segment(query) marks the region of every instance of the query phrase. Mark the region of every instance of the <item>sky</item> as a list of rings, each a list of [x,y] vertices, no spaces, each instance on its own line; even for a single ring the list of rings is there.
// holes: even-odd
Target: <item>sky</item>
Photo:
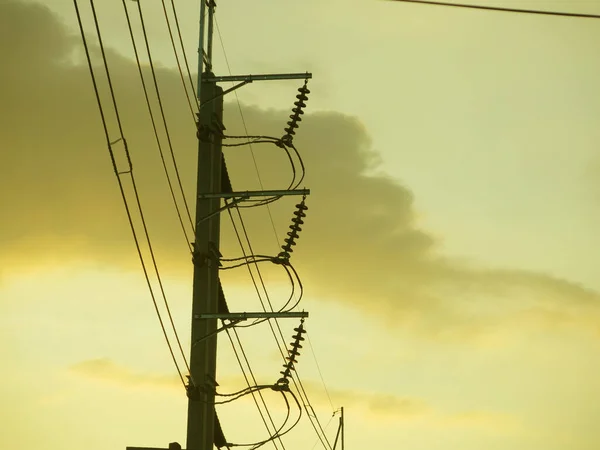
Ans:
[[[297,368],[316,412],[332,442],[339,416],[332,413],[344,406],[347,448],[393,447],[420,450],[585,450],[598,448],[600,317],[599,245],[600,203],[600,132],[594,122],[600,112],[599,21],[485,12],[368,0],[281,2],[224,0],[218,4],[214,59],[216,74],[312,72],[308,105],[295,141],[306,165],[307,218],[291,260],[302,278],[309,344],[304,346]],[[4,362],[0,380],[1,447],[20,449],[36,446],[51,450],[124,448],[128,446],[165,447],[171,441],[185,442],[186,397],[170,358],[147,290],[107,150],[72,1],[0,0],[0,143],[0,349]],[[189,344],[192,269],[156,146],[120,1],[96,5],[143,208],[177,329],[185,349]],[[143,2],[144,15],[169,129],[187,199],[192,204],[195,186],[196,137],[159,2]],[[226,97],[224,122],[229,133],[281,136],[302,80],[251,83]],[[287,159],[277,147],[257,145],[224,149],[234,189],[280,189],[291,176]],[[270,207],[242,210],[255,253],[276,254],[295,208],[296,198],[285,198]],[[258,326],[239,331],[258,383],[273,383],[282,364],[268,327]],[[253,402],[244,399],[218,409],[226,437],[233,443],[256,442],[267,436]],[[223,271],[223,287],[232,311],[261,309],[246,269]],[[219,339],[218,381],[224,393],[239,390],[245,385],[228,339]],[[600,14],[598,1],[485,1],[484,4]],[[188,59],[195,73],[198,2],[176,2]],[[306,417],[282,441],[288,450],[322,448]],[[275,307],[285,304],[291,288],[279,270],[265,266],[262,272]],[[241,255],[229,217],[223,217],[221,251],[226,258]],[[100,63],[87,1],[80,3],[96,66]],[[286,415],[282,400],[274,392],[265,396],[276,423]],[[129,8],[141,46],[140,21],[132,2]],[[298,322],[279,321],[287,340]],[[101,99],[108,105],[108,92],[102,77]],[[109,133],[117,134],[115,119],[109,115]],[[123,147],[114,147],[122,167]],[[151,80],[145,56],[142,73]]]

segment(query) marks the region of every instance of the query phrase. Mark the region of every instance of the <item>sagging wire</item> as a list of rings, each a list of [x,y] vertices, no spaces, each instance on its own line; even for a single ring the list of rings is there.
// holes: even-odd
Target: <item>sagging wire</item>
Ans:
[[[257,385],[256,379],[253,372],[246,354],[244,350],[237,330],[235,328],[232,330],[238,343],[242,355],[254,384]],[[274,421],[260,389],[255,393],[257,393],[264,407],[267,416],[276,435],[277,430]],[[229,330],[226,331],[241,369],[247,385],[251,387],[250,383],[247,376],[232,339]],[[252,396],[265,426],[270,434],[269,427],[257,400],[254,392],[253,391]],[[279,440],[280,446],[285,449],[283,442],[280,438]],[[276,441],[272,440],[273,445],[277,448]]]
[[[304,196],[301,202],[296,205],[296,210],[292,219],[292,223],[289,227],[291,231],[287,232],[288,237],[284,240],[285,244],[281,246],[281,251],[277,256],[259,255],[246,255],[236,258],[221,258],[219,262],[236,262],[236,264],[218,268],[221,270],[227,270],[261,262],[271,262],[284,268],[292,286],[292,291],[287,301],[277,312],[287,312],[293,310],[301,301],[303,294],[303,286],[300,278],[296,270],[290,263],[291,254],[299,236],[299,232],[302,231],[303,220],[306,216],[305,212],[308,208],[305,203],[306,201],[306,196]],[[295,293],[296,281],[299,286],[300,294],[293,305],[289,306],[293,299]],[[238,326],[241,327],[248,327],[256,325],[269,319],[259,319],[248,325]]]
[[[269,388],[275,391],[281,392],[286,403],[287,413],[282,425],[277,429],[275,433],[265,440],[248,444],[227,444],[232,447],[248,446],[253,450],[290,432],[299,422],[302,416],[302,407],[296,396],[289,388],[289,380],[297,362],[296,358],[300,355],[299,350],[303,346],[299,343],[304,340],[303,334],[307,332],[304,329],[304,319],[301,319],[300,325],[293,330],[297,333],[293,336],[294,340],[290,345],[291,349],[288,352],[287,362],[284,366],[284,370],[280,372],[282,376],[278,380],[276,384],[269,386],[257,386],[253,389],[258,390]],[[298,417],[292,425],[287,430],[283,431],[289,419],[291,411],[290,405],[285,394],[288,393],[293,397],[299,412]],[[253,391],[251,387],[230,395],[236,395],[235,399],[239,398]]]
[[[220,258],[220,262],[237,262],[232,266],[219,267],[220,270],[226,270],[236,268],[247,264],[251,264],[259,262],[267,261],[284,266],[288,266],[293,248],[296,244],[296,240],[300,238],[299,234],[302,230],[301,225],[304,225],[304,219],[308,208],[306,205],[306,196],[303,196],[301,202],[296,205],[296,211],[293,212],[294,216],[291,220],[292,224],[288,227],[291,231],[286,232],[288,237],[284,239],[285,244],[281,245],[281,250],[277,256],[272,256],[257,254],[249,255],[245,255],[241,257],[233,258]]]
[[[196,113],[192,104],[193,102],[197,110],[198,108],[198,99],[193,99],[195,100],[190,99],[190,94],[188,90],[181,65],[172,30],[170,20],[168,14],[166,5],[165,0],[161,0],[163,12],[169,35],[171,43],[182,85],[185,95],[193,120],[195,121]],[[179,36],[181,40],[180,30],[177,23],[177,31],[179,32]],[[176,13],[175,7],[173,3],[173,11]],[[185,55],[185,50],[183,49],[184,57]],[[189,75],[189,65],[187,68]]]
[[[309,420],[324,448],[331,450],[331,445],[329,443],[321,425],[315,414],[299,376],[295,380],[292,376],[292,380],[300,396],[303,396],[303,406],[306,408]],[[248,264],[249,273],[264,311],[268,312],[264,303],[253,273]],[[218,24],[218,22],[215,17],[215,24],[223,50],[226,64],[231,75],[231,70]],[[283,358],[285,357],[276,332],[270,320],[268,322],[272,333],[276,341],[278,349]],[[258,265],[256,265],[257,272],[265,293],[266,299],[272,312],[274,311],[267,292],[262,279]],[[278,240],[277,233],[272,216],[269,209],[268,204],[273,201],[277,201],[277,197],[264,203],[269,211],[269,216],[277,242]],[[243,252],[245,252],[244,247],[232,216],[230,209],[228,211],[237,237]],[[246,134],[249,135],[237,93],[235,93],[238,106]],[[285,342],[282,332],[277,319],[274,319],[275,325],[283,342]],[[260,177],[252,149],[252,145],[250,145],[251,151],[261,187],[264,190]],[[245,229],[244,230],[246,240],[251,254],[254,253],[249,239]],[[244,223],[240,212],[240,208],[236,206],[237,211],[243,227]],[[309,411],[309,409],[314,413],[312,417]],[[313,421],[314,418],[316,425]]]
[[[265,440],[253,443],[241,444],[230,443],[229,446],[234,447],[251,447],[250,450],[254,450],[259,448],[268,443],[280,438],[288,433],[297,426],[302,417],[302,407],[296,395],[291,390],[288,389],[280,391],[286,403],[287,412],[283,424],[277,429],[275,433]],[[291,408],[288,400],[285,394],[289,394],[294,400],[298,409],[298,416],[294,422],[284,431],[282,431],[289,419],[291,412]]]
[[[106,74],[114,110],[119,130],[120,137],[114,141],[110,139],[106,118],[100,96],[85,32],[77,0],[73,0],[89,69],[101,118],[109,154],[125,208],[131,230],[144,275],[159,322],[172,359],[184,388],[186,385],[166,330],[158,305],[146,266],[128,202],[121,176],[128,174],[131,181],[138,210],[160,288],[176,339],[189,374],[189,366],[181,345],[170,311],[157,265],[144,216],[134,175],[131,157],[124,133],[105,52],[95,8],[94,1],[90,0],[90,4],[102,57],[104,68]],[[123,171],[118,170],[116,159],[113,148],[114,143],[123,142],[129,170]]]
[[[298,90],[297,99],[294,103],[294,107],[284,130],[284,135],[280,138],[264,135],[229,136],[227,135],[221,136],[225,139],[246,139],[245,142],[231,144],[223,143],[223,147],[233,147],[263,143],[273,144],[285,151],[291,166],[292,172],[292,179],[286,190],[298,189],[305,177],[305,166],[302,158],[299,152],[293,143],[293,139],[302,117],[310,91],[307,86],[308,79],[305,79],[303,85]],[[249,205],[240,205],[239,208],[245,208],[263,206],[279,200],[282,196],[276,196],[255,202]],[[300,178],[296,181],[297,173],[296,165],[292,156],[292,151],[300,165]]]
[[[172,181],[167,166],[163,150],[158,133],[156,121],[151,106],[147,86],[143,74],[138,51],[136,42],[134,36],[132,24],[126,3],[126,0],[122,0],[131,40],[143,90],[152,125],[153,131],[159,152],[163,168],[166,178],[173,203],[175,207],[178,218],[184,237],[185,241],[189,251],[193,251],[183,220],[179,205],[177,201]]]
[[[303,401],[303,406],[306,410],[310,423],[314,430],[324,449],[331,450],[332,448],[325,434],[322,426],[314,410],[301,380],[296,372],[296,377],[291,378],[294,385]],[[276,341],[278,349],[283,359],[285,360],[285,354],[281,347],[280,338],[285,348],[285,340],[281,328],[277,319],[269,320],[267,322]],[[267,308],[263,300],[254,275],[250,268],[250,265],[246,265],[263,310],[267,312]],[[271,312],[275,311],[265,286],[260,271],[258,264],[255,265],[266,299],[267,303]],[[236,207],[247,244],[252,255],[254,252],[239,208]],[[243,253],[247,255],[232,214],[230,209],[227,210],[233,225],[235,233]],[[278,242],[277,234],[275,229],[275,237]],[[274,322],[275,326],[271,323]]]
[[[178,166],[174,152],[164,109],[161,96],[150,48],[145,25],[144,17],[142,11],[141,2],[138,0],[134,0],[137,6],[146,49],[150,68],[160,111],[167,141],[171,156],[176,177],[185,208],[192,230],[195,230],[194,222],[192,219],[190,211],[180,175]]]

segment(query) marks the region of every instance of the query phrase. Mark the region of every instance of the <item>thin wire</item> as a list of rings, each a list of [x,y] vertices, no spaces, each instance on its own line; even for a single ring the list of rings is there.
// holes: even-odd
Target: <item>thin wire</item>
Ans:
[[[171,27],[170,21],[168,15],[165,0],[161,0],[162,5],[165,19],[172,46],[173,52],[174,53],[182,85],[191,114],[194,121],[196,120],[196,116],[192,103],[184,77],[177,50]],[[194,101],[197,110],[198,108],[197,101]]]
[[[180,190],[190,224],[193,230],[195,229],[194,223],[193,223],[185,194],[175,157],[168,127],[159,89],[156,75],[151,55],[151,52],[147,35],[140,1],[136,1],[138,8],[146,48],[154,84],[157,96],[157,98],[169,147],[174,167]]]
[[[576,18],[587,18],[600,19],[600,15],[576,13],[560,12],[552,11],[534,10],[510,8],[488,6],[442,2],[437,1],[417,0],[386,0],[391,1],[407,3],[427,4],[431,5],[442,6],[466,8],[483,10],[531,14],[557,16]]]
[[[317,359],[316,354],[314,351],[309,334],[307,332],[307,338],[311,352],[318,370],[319,375],[321,380],[327,396],[332,410],[335,410],[330,394],[321,371],[320,366]]]
[[[308,414],[309,420],[325,449],[332,449],[325,435],[322,427],[309,400],[303,385],[296,370],[296,375],[297,381],[292,375],[292,380],[296,388],[303,398],[305,408],[310,409],[317,424],[316,427],[311,417],[310,411]],[[272,313],[274,310],[257,263],[255,263],[256,270],[262,285],[264,293]],[[276,333],[271,320],[267,320],[268,324],[275,339],[280,353],[285,363],[286,357]],[[240,209],[236,207],[237,212],[241,223],[250,253],[254,253],[241,215]],[[249,265],[247,265],[252,281],[258,295],[263,310],[267,311],[253,274]],[[228,210],[237,237],[244,255],[246,254],[230,210]],[[273,320],[283,343],[283,347],[285,350],[285,339],[277,318]],[[318,429],[320,429],[323,435],[322,439]]]
[[[240,246],[245,259],[248,257],[244,246],[241,239],[237,226],[235,222],[230,208],[227,209],[228,213],[232,223],[238,242]],[[254,287],[257,293],[262,306],[264,311],[266,311],[261,295],[255,280],[254,275],[250,269],[250,265],[246,265],[248,268]],[[269,412],[263,397],[259,391],[259,395],[265,406],[268,415],[272,425],[275,430],[275,425]],[[239,336],[236,329],[234,327],[233,331],[237,338],[241,347],[241,341],[239,341]],[[269,320],[269,326],[274,334],[274,331],[271,323]],[[282,351],[276,338],[278,348],[281,353]],[[263,282],[262,286],[266,294],[266,289]],[[246,358],[246,362],[250,370],[249,362]],[[283,443],[279,437],[282,447]],[[240,215],[239,209],[235,208],[236,209]],[[258,266],[255,262],[258,271]],[[285,358],[282,352],[282,357]],[[255,385],[256,383],[255,379],[254,381]],[[245,354],[243,353],[243,354],[245,358]],[[262,283],[262,276],[261,281]]]
[[[146,102],[152,125],[155,138],[160,155],[162,164],[170,191],[171,197],[173,201],[181,228],[183,232],[186,245],[192,253],[193,249],[185,227],[179,206],[175,194],[172,182],[167,167],[162,147],[158,133],[156,123],[150,102],[147,88],[142,70],[136,43],[130,18],[126,4],[126,0],[122,0],[127,22],[134,51],[135,57]]]
[[[228,328],[226,332],[241,370],[244,378],[249,388],[251,385],[243,365],[236,348]],[[260,416],[266,428],[268,433],[271,434],[271,431],[257,399],[254,392],[252,392],[252,397],[257,407]],[[241,350],[243,350],[239,336],[236,335]],[[278,449],[276,441],[272,441],[275,448]],[[263,403],[268,413],[268,410],[265,403],[263,398]],[[284,449],[282,441],[281,445]],[[254,381],[255,386],[257,381]],[[275,429],[274,424],[273,427]]]
[[[306,400],[305,407],[309,407],[313,412],[314,417],[319,428],[323,434],[324,442],[313,422],[310,418],[310,414],[308,414],[310,421],[324,447],[331,449],[331,446],[327,440],[322,427],[306,394],[306,392],[296,371],[297,382],[292,376],[292,380],[299,392],[301,390]],[[215,24],[223,51],[225,60],[229,73],[232,73],[225,49],[218,22],[215,17]],[[246,135],[249,135],[241,107],[240,101],[236,91],[234,91],[245,131]],[[251,143],[249,145],[257,174],[261,188],[264,189]],[[270,209],[266,202],[271,224],[277,241],[277,245],[280,246],[279,240],[276,229]],[[285,360],[285,355],[281,347],[270,320],[268,322],[274,336],[283,359]],[[249,265],[248,266],[252,280],[264,310],[266,310]],[[274,319],[285,348],[285,340],[277,319]],[[273,308],[263,282],[263,287],[272,312]],[[236,204],[235,208],[238,213],[243,225],[243,221],[239,209]],[[262,281],[260,274],[260,270],[256,263],[256,269]],[[233,223],[234,223],[230,208],[228,211]],[[250,242],[246,234],[247,243],[250,246]],[[241,245],[241,241],[238,233],[238,239]],[[251,248],[249,253],[254,253]],[[299,384],[300,389],[297,388]]]
[[[191,88],[194,95],[195,101],[197,106],[199,106],[199,99],[198,99],[194,83],[192,79],[191,73],[188,62],[183,41],[179,23],[178,16],[174,2],[174,0],[171,0],[171,3],[175,20],[176,27],[182,51],[183,57]],[[202,57],[202,55],[199,56]]]
[[[330,425],[332,421],[335,416],[335,411],[334,413],[330,418],[326,424],[324,428],[325,432],[327,430]],[[317,439],[314,444],[311,448],[311,450],[314,450],[318,444],[319,442],[319,440]]]
[[[181,354],[185,363],[186,367],[191,376],[189,365],[175,326],[159,271],[146,223],[138,191],[133,172],[132,164],[127,144],[124,135],[122,125],[110,74],[102,40],[99,26],[94,5],[94,0],[90,0],[90,2],[104,65],[110,90],[112,100],[119,129],[120,135],[123,141],[130,169],[129,174],[131,179],[135,197],[144,231],[147,241],[148,247],[155,272],[164,303],[173,332]]]
[[[77,0],[74,0],[74,4],[91,77],[107,143],[109,153],[113,167],[116,176],[135,244],[146,281],[159,322],[172,359],[184,388],[186,385],[181,372],[162,319],[146,267],[128,203],[114,154],[100,97],[85,33],[79,9]],[[113,88],[106,60],[95,11],[93,1],[94,0],[90,0],[94,17],[96,28],[98,32],[98,37],[112,98],[116,108]],[[124,142],[130,167],[129,173],[137,196],[137,189],[135,189],[135,180],[133,175],[131,162],[128,151],[122,131],[122,127],[119,119],[118,119],[119,127],[121,134],[121,138]],[[140,214],[147,237],[147,231],[142,213],[140,209]],[[115,110],[116,116],[119,112]]]
[[[219,38],[221,46],[223,50],[224,57],[230,76],[232,73],[230,65],[225,49],[219,25],[215,16],[215,24],[216,28]],[[258,166],[252,145],[250,143],[249,146],[253,162],[261,189],[264,190],[262,179],[259,171]],[[238,108],[244,129],[246,134],[249,135],[246,122],[244,117],[239,98],[237,91],[234,91]],[[267,204],[267,209],[272,228],[276,236],[277,236],[276,229],[272,215],[271,210]],[[278,236],[277,241],[278,246],[280,246]]]

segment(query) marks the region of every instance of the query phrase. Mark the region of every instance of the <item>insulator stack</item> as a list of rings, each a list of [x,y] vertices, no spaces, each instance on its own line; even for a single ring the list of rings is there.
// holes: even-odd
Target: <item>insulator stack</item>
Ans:
[[[283,376],[278,382],[278,384],[288,384],[288,379],[291,375],[291,373],[294,369],[294,364],[297,363],[296,357],[300,355],[299,350],[302,346],[300,344],[301,341],[304,341],[304,337],[302,336],[305,332],[303,324],[304,320],[302,319],[300,325],[293,330],[297,333],[293,336],[294,342],[290,343],[291,349],[289,350],[289,354],[287,358],[288,362],[283,366],[285,370],[280,372]]]
[[[297,210],[293,213],[296,217],[292,218],[292,223],[289,227],[292,231],[287,232],[288,238],[284,239],[285,243],[282,247],[282,251],[278,255],[278,259],[282,262],[286,262],[290,259],[290,255],[293,251],[292,247],[296,245],[295,240],[299,238],[299,232],[302,230],[301,225],[305,224],[302,219],[306,216],[305,212],[308,208],[305,204],[305,198],[303,198],[301,202],[296,205]]]
[[[305,101],[307,101],[310,91],[307,87],[307,80],[305,80],[304,85],[298,89],[299,93],[296,97],[298,100],[294,104],[295,106],[292,110],[293,114],[289,116],[291,120],[287,122],[288,127],[284,129],[286,134],[282,137],[282,141],[286,143],[291,143],[295,134],[295,129],[299,127],[298,123],[302,120],[300,116],[304,114],[303,108],[307,107],[306,106]]]

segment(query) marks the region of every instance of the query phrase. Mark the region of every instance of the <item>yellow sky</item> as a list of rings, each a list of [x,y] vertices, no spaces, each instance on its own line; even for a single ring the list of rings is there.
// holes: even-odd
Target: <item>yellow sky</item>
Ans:
[[[308,214],[294,257],[305,287],[308,330],[333,404],[328,399],[309,348],[303,352],[298,368],[323,425],[336,407],[346,406],[348,448],[571,450],[597,449],[600,443],[596,422],[599,401],[600,293],[597,227],[600,223],[597,119],[600,109],[598,48],[600,21],[519,16],[367,1],[243,2],[231,0],[218,5],[219,24],[234,73],[313,71],[309,106],[296,140],[307,166]],[[87,68],[81,65],[81,46],[71,2],[0,1],[0,132],[0,336],[4,370],[0,375],[1,448],[65,450],[163,446],[172,441],[184,442],[186,403],[147,294],[104,143]],[[189,338],[190,267],[153,142],[119,2],[97,2],[145,210],[177,325],[186,346]],[[146,2],[151,43],[161,64],[159,79],[188,198],[193,197],[195,137],[161,20],[159,2]],[[238,91],[250,134],[281,134],[299,82],[254,83]],[[241,332],[258,379],[272,383],[282,365],[267,330],[256,327]],[[254,405],[244,402],[222,409],[224,431],[231,442],[248,442],[265,438]],[[239,272],[223,277],[231,310],[260,309],[246,274]],[[279,187],[289,176],[284,155],[257,146],[256,157],[266,187]],[[270,255],[279,251],[264,209],[244,213],[254,247]],[[226,152],[234,189],[259,188],[248,150],[232,149]],[[590,1],[496,1],[497,5],[599,13],[600,5]],[[234,391],[244,384],[225,338],[219,348],[219,383]],[[284,441],[288,450],[311,449],[317,438],[306,420]],[[194,57],[195,9],[181,6],[181,18],[190,58]],[[280,236],[287,230],[294,202],[286,199],[271,209]],[[289,291],[277,272],[265,271],[273,300],[283,303]],[[233,97],[226,104],[225,121],[231,135],[244,130]],[[224,220],[222,251],[231,257],[240,254],[229,224]],[[284,412],[280,398],[267,398],[278,419]],[[219,73],[227,74],[219,44],[215,56]],[[296,324],[284,323],[287,336]],[[335,418],[326,431],[335,434]]]

